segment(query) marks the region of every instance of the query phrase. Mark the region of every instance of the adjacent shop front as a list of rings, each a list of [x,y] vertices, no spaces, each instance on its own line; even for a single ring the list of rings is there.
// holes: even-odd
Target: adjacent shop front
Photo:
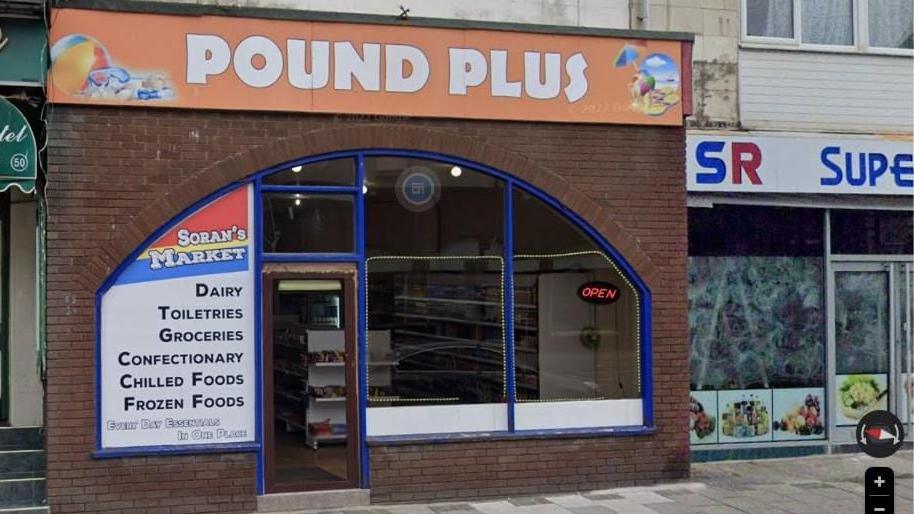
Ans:
[[[689,240],[689,301],[691,369],[690,438],[696,459],[769,454],[828,451],[828,447],[854,447],[854,428],[864,413],[877,408],[895,412],[904,423],[911,423],[913,378],[911,366],[914,263],[912,259],[912,201],[914,177],[910,136],[886,137],[825,134],[715,133],[696,132],[688,134]]]
[[[43,204],[42,187],[45,100],[44,83],[47,66],[47,33],[44,4],[38,0],[8,3],[0,6],[0,427],[17,427],[19,431],[0,431],[0,447],[14,447],[14,434],[30,431],[37,433],[43,423],[43,365],[40,306],[42,300],[41,265]],[[11,456],[12,467],[18,465]]]
[[[330,490],[370,491],[372,501],[400,501],[574,490],[687,477],[689,451],[681,407],[686,401],[686,247],[683,116],[689,112],[690,44],[684,35],[490,25],[454,27],[440,21],[356,17],[272,19],[272,11],[244,11],[245,17],[186,7],[171,13],[59,9],[51,37],[52,171],[64,185],[52,192],[49,288],[59,300],[49,307],[49,501],[68,508],[90,501],[96,511],[191,506],[225,512],[290,507],[283,493]],[[306,509],[315,496],[296,496]],[[76,492],[63,474],[83,483]]]

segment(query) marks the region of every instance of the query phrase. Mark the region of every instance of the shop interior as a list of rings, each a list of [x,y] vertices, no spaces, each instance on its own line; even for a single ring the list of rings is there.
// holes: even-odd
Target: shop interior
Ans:
[[[345,367],[347,358],[346,351],[342,284],[340,280],[307,280],[281,279],[274,282],[274,297],[272,317],[273,343],[273,396],[275,461],[274,480],[276,484],[293,484],[304,489],[324,483],[346,481],[349,475],[348,458],[346,378]]]

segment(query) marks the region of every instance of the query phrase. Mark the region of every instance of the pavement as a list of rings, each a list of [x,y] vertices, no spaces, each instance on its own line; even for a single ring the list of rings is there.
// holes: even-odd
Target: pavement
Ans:
[[[324,512],[338,514],[606,514],[777,514],[784,513],[807,514],[814,513],[859,514],[864,512],[863,479],[866,468],[873,466],[889,466],[895,471],[895,513],[914,513],[914,454],[910,451],[902,451],[887,459],[875,459],[861,453],[793,458],[718,462],[693,464],[691,481],[647,487],[636,487],[536,496],[443,503],[383,505]]]

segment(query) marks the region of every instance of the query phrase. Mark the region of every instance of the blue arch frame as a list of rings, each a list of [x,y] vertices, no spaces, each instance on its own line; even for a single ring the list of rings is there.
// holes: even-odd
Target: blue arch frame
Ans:
[[[364,182],[366,157],[400,157],[425,159],[460,166],[490,175],[504,182],[505,252],[505,291],[513,291],[513,188],[517,188],[539,199],[570,220],[606,253],[621,270],[639,293],[642,426],[526,431],[516,431],[514,424],[515,397],[514,364],[513,295],[505,294],[506,372],[508,433],[487,433],[488,437],[528,437],[532,435],[634,435],[654,433],[651,320],[651,292],[626,259],[602,235],[580,216],[546,192],[525,181],[498,169],[462,158],[434,152],[385,148],[369,148],[324,153],[283,162],[226,185],[189,206],[147,237],[103,282],[95,295],[95,369],[96,449],[94,456],[98,458],[113,458],[137,455],[244,452],[257,451],[257,494],[263,494],[265,490],[263,440],[262,344],[255,345],[255,410],[256,426],[255,443],[240,444],[143,447],[106,450],[101,448],[100,348],[101,342],[101,304],[103,296],[114,284],[127,266],[174,224],[220,196],[240,187],[253,183],[254,195],[254,306],[262,306],[262,264],[269,262],[294,262],[301,263],[334,262],[356,264],[358,274],[359,424],[359,442],[361,487],[369,488],[369,456],[366,438],[367,380],[367,356],[366,275]],[[352,195],[355,201],[355,253],[323,254],[319,253],[271,254],[263,252],[262,229],[263,214],[261,196],[265,192]],[[280,186],[263,184],[263,177],[297,166],[348,157],[357,161],[355,186]],[[405,436],[391,439],[430,441],[447,440],[447,434],[434,436]],[[254,322],[255,337],[262,342],[262,310],[257,308]]]

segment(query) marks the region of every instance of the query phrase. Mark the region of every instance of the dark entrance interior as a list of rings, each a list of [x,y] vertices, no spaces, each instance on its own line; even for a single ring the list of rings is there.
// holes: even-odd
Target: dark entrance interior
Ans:
[[[328,273],[302,267],[291,272],[285,265],[282,272],[266,271],[264,275],[264,330],[266,475],[268,492],[281,492],[358,487],[356,386],[354,273]]]

